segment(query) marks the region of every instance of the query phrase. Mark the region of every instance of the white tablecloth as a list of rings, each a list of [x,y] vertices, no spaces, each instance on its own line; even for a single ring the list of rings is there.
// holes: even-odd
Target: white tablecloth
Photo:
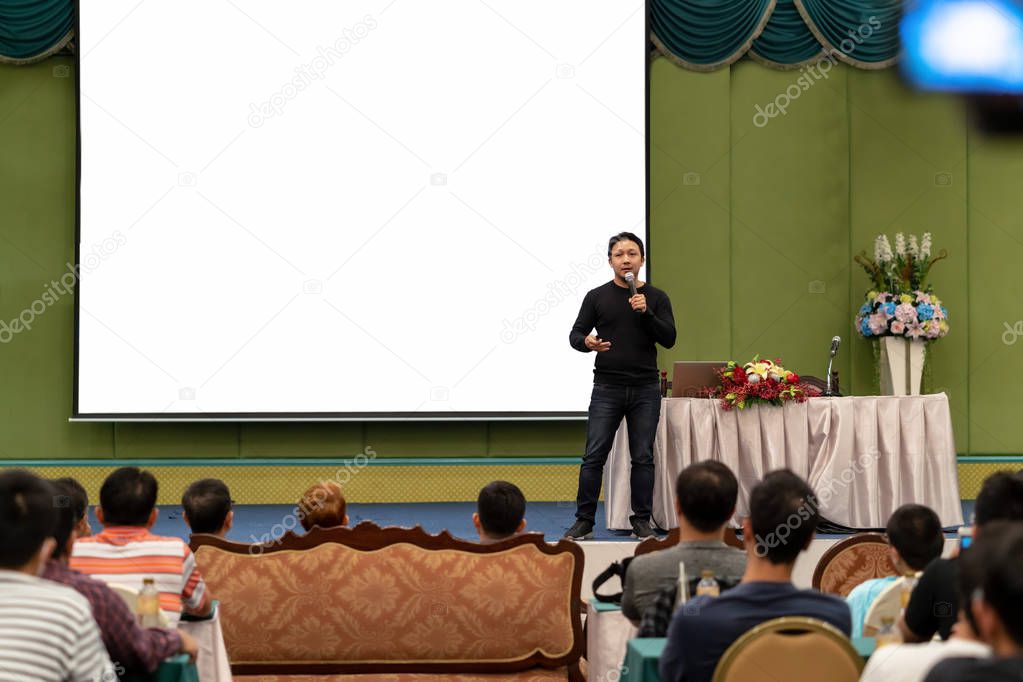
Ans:
[[[620,609],[597,611],[592,601],[588,605],[586,624],[587,630],[587,679],[593,682],[613,682],[620,677],[620,669],[624,660],[628,641],[636,636],[637,629],[622,613]]]
[[[947,396],[943,393],[917,396],[859,396],[811,399],[803,403],[724,410],[717,400],[694,398],[664,398],[654,446],[655,476],[652,516],[657,525],[665,529],[677,527],[673,487],[679,471],[694,462],[709,459],[721,461],[732,469],[740,483],[735,523],[748,514],[749,491],[770,470],[787,467],[806,479],[819,497],[822,517],[851,528],[883,528],[894,509],[908,502],[926,505],[937,513],[945,527],[962,525],[954,440]],[[608,529],[630,529],[630,462],[625,421],[617,433],[605,472],[604,484]]]
[[[232,676],[226,651],[218,608],[211,619],[196,621],[182,621],[178,624],[178,628],[188,633],[196,639],[199,646],[199,651],[196,662],[200,682],[231,682]]]

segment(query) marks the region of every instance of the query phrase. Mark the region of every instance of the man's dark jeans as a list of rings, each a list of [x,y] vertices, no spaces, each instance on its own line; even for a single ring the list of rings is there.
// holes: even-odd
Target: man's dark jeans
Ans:
[[[659,384],[653,383],[639,386],[623,386],[594,383],[588,413],[587,442],[579,477],[576,518],[593,523],[603,477],[603,471],[616,433],[624,416],[626,420],[631,460],[631,505],[633,513],[629,520],[650,519],[654,481],[653,446],[660,412],[661,398]]]

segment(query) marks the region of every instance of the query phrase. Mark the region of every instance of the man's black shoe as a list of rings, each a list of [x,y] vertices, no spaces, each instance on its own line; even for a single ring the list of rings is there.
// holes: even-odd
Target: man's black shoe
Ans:
[[[577,540],[583,540],[592,539],[593,535],[593,530],[594,524],[588,521],[577,519],[573,525],[566,531],[563,537],[568,539]]]
[[[633,536],[641,540],[654,535],[649,519],[633,519],[631,522],[633,530]]]

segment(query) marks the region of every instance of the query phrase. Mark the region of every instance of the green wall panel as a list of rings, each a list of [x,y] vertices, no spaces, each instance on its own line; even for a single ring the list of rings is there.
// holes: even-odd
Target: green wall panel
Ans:
[[[1020,264],[1023,260],[1023,194],[1018,187],[1023,174],[1023,141],[990,138],[974,133],[969,136],[969,172],[968,197],[970,236],[969,268],[970,340],[969,354],[970,446],[972,451],[987,454],[1019,453],[1023,435],[1020,398],[1013,388],[1016,380],[1023,375],[1023,343],[1005,327],[1015,330],[1017,322],[1023,320],[1023,281],[1019,276]]]
[[[493,422],[489,424],[488,441],[488,457],[517,457],[530,456],[545,457],[558,456],[562,457],[577,456],[581,458],[584,449],[586,425],[583,421],[557,421],[555,422]],[[586,391],[586,387],[581,388]]]
[[[231,458],[239,456],[239,425],[231,423],[139,423],[127,422],[114,425],[115,443],[114,456],[120,459],[175,458],[193,457],[198,458]]]
[[[932,282],[951,310],[952,332],[933,348],[931,387],[950,394],[958,449],[962,453],[1019,454],[1023,446],[1020,400],[1002,386],[1023,372],[1023,343],[1004,343],[1005,326],[1023,320],[1023,288],[1013,269],[1023,256],[1023,196],[1016,187],[1023,174],[1023,143],[985,138],[969,130],[956,99],[908,92],[894,70],[870,73],[836,66],[825,80],[799,81],[802,72],[780,72],[746,61],[713,73],[693,73],[657,58],[651,72],[651,281],[671,294],[679,327],[678,344],[659,356],[663,368],[680,359],[744,358],[756,352],[779,357],[799,372],[822,375],[826,342],[835,332],[847,339],[838,363],[846,392],[871,393],[874,369],[871,345],[852,335],[852,321],[868,282],[851,257],[871,247],[875,233],[933,231],[935,247],[948,249],[951,257],[936,266]],[[215,457],[349,457],[369,446],[381,457],[461,457],[580,456],[586,428],[581,422],[162,424],[70,424],[73,307],[65,296],[36,319],[33,329],[0,345],[1,459]],[[0,67],[0,320],[11,320],[38,297],[74,256],[74,91],[66,57],[29,67]],[[784,94],[790,99],[784,115],[753,117]]]
[[[73,80],[65,77],[68,59],[55,59],[29,67],[0,67],[0,321],[8,323],[34,304],[40,312],[41,299],[51,280],[59,279],[74,256],[74,215],[75,141]],[[0,458],[109,457],[113,445],[111,425],[68,423],[71,408],[73,301],[70,295],[60,297],[33,319],[25,317],[33,327],[12,337],[0,330],[0,368],[0,420]]]
[[[949,394],[958,451],[968,452],[968,428],[967,359],[969,332],[967,295],[968,277],[966,193],[966,123],[961,105],[949,98],[910,92],[902,84],[896,72],[873,73],[849,69],[851,209],[850,238],[854,256],[864,250],[872,258],[874,237],[879,233],[933,233],[935,250],[947,249],[950,257],[934,266],[931,279],[935,290],[952,313],[952,330],[944,340],[931,346],[931,389]],[[853,361],[853,391],[867,394],[874,389],[874,345],[849,329],[849,351]],[[854,312],[862,303],[870,281],[860,266],[853,264],[850,273],[850,307]]]
[[[766,69],[752,62],[744,62],[732,68],[732,291],[733,359],[743,361],[758,353],[768,358],[781,358],[788,369],[823,377],[826,369],[826,351],[833,334],[847,336],[848,322],[848,136],[845,70],[832,71],[829,79],[802,90],[797,83],[798,73]],[[774,102],[794,87],[801,95],[790,98],[786,113],[767,120],[754,121],[755,107]],[[841,374],[847,375],[848,357],[842,354],[836,365]]]
[[[364,450],[364,425],[360,423],[341,422],[337,423],[245,423],[240,426],[240,456],[253,458],[266,457],[272,458],[285,457],[335,457],[352,458]]]
[[[729,146],[730,76],[728,69],[707,74],[683,70],[661,58],[652,63],[651,86],[651,271],[653,284],[670,293],[679,336],[673,349],[660,351],[659,365],[667,369],[674,360],[693,359],[716,360],[727,356],[731,343],[729,265],[730,150]]]
[[[483,457],[487,455],[487,422],[396,423],[370,422],[366,424],[365,443],[376,451],[379,457]]]

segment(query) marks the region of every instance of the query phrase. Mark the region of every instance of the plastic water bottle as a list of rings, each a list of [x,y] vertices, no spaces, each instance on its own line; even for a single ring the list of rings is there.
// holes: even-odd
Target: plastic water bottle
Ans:
[[[153,578],[145,578],[143,582],[143,586],[138,594],[136,610],[137,619],[140,626],[144,628],[160,626],[160,621],[159,614],[160,610],[159,603],[159,594],[155,586],[155,582]]]
[[[688,601],[688,580],[684,562],[680,561],[679,564],[679,571],[676,598],[676,609]]]
[[[713,570],[704,569],[701,573],[701,579],[697,585],[696,592],[696,596],[707,596],[716,597],[720,595],[720,585],[715,579]]]

